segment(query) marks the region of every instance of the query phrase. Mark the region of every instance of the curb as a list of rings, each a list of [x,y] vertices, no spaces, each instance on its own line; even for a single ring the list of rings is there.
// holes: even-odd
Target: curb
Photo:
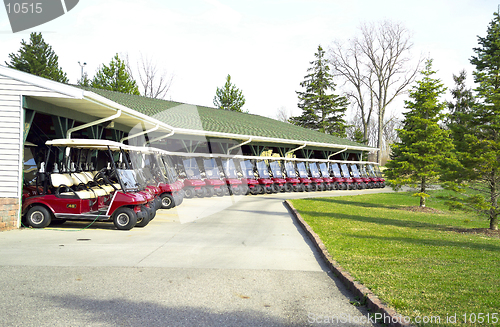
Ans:
[[[322,241],[319,237],[305,221],[289,201],[285,200],[284,202],[286,207],[290,210],[297,221],[318,250],[322,258],[328,266],[329,268],[355,296],[360,298],[362,303],[373,313],[377,313],[381,314],[382,323],[387,326],[394,327],[410,327],[412,325],[404,321],[403,317],[394,310],[386,306],[373,292],[363,285],[358,282],[331,257]]]

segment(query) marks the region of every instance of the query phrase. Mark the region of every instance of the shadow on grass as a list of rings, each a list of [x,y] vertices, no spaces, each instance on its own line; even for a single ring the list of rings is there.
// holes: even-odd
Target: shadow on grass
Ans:
[[[344,234],[347,236],[360,239],[366,239],[383,241],[392,242],[392,241],[401,242],[417,245],[420,245],[436,247],[448,247],[467,248],[475,250],[484,250],[494,252],[500,252],[500,246],[492,244],[480,244],[471,242],[467,239],[462,242],[458,241],[454,241],[438,239],[420,239],[404,237],[388,237],[368,235],[364,235]]]
[[[353,201],[349,201],[341,199],[335,198],[314,198],[309,200],[313,201],[317,201],[343,205],[352,205],[365,208],[376,208],[395,209],[399,209],[402,207],[393,205],[388,205],[381,203],[372,203]]]
[[[375,216],[369,216],[353,215],[337,213],[323,213],[314,211],[310,211],[300,210],[301,215],[307,215],[311,217],[322,217],[330,215],[334,216],[337,219],[342,219],[361,222],[374,223],[374,224],[390,226],[411,228],[420,229],[424,228],[439,231],[446,231],[450,230],[450,227],[443,225],[417,221],[407,220],[401,220],[397,218],[392,219],[379,217]]]

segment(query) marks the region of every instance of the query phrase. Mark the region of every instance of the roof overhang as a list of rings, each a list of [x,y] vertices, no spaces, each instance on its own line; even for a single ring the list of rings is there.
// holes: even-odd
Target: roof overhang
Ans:
[[[101,119],[114,115],[119,110],[123,111],[121,115],[113,120],[116,123],[133,128],[139,125],[141,128],[148,129],[158,126],[158,132],[164,131],[170,133],[208,137],[230,139],[245,141],[251,138],[253,142],[260,142],[295,145],[300,146],[306,142],[302,140],[296,140],[265,137],[259,136],[217,132],[211,131],[176,128],[152,117],[145,115],[90,91],[87,91],[77,87],[57,82],[6,67],[0,65],[0,75],[6,76],[13,79],[40,87],[61,95],[57,96],[52,95],[46,96],[28,92],[24,95],[32,97],[44,102],[72,110]],[[347,148],[347,150],[373,152],[379,149],[365,146],[355,146],[315,142],[307,142],[307,146],[314,147],[337,149]]]

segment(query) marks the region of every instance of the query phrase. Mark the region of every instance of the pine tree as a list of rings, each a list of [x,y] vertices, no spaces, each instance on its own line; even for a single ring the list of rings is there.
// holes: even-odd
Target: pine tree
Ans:
[[[213,102],[215,106],[219,109],[235,111],[242,112],[242,108],[245,103],[245,99],[242,93],[231,81],[231,76],[228,74],[226,78],[226,82],[223,88],[217,88],[215,96]]]
[[[9,53],[10,62],[5,62],[8,67],[12,68],[63,83],[67,83],[68,79],[66,74],[59,66],[58,57],[53,50],[52,47],[45,42],[41,33],[31,32],[29,43],[22,40],[21,47],[17,53]]]
[[[497,230],[500,210],[498,203],[500,192],[500,58],[500,15],[496,12],[488,28],[486,37],[478,37],[479,47],[473,49],[476,54],[470,61],[476,68],[473,74],[475,83],[479,86],[475,89],[476,99],[472,109],[458,114],[460,121],[451,127],[454,132],[454,140],[457,150],[457,157],[460,163],[449,176],[451,180],[450,187],[459,192],[452,203],[456,207],[474,210],[483,214],[489,219],[490,229]]]
[[[77,85],[89,87],[91,86],[91,82],[92,82],[88,77],[88,76],[86,72],[82,77],[82,78],[77,81]]]
[[[104,65],[99,69],[90,84],[92,87],[125,93],[129,94],[140,95],[140,93],[136,82],[128,71],[125,61],[121,60],[117,53],[108,66]]]
[[[324,57],[325,51],[318,45],[318,52],[315,54],[316,60],[309,63],[313,66],[308,69],[309,74],[304,77],[306,79],[299,84],[305,89],[305,92],[297,92],[299,99],[298,107],[303,110],[302,115],[290,118],[290,122],[296,125],[315,130],[325,133],[345,137],[347,126],[344,117],[348,102],[346,97],[340,96],[329,92],[334,92],[336,85],[333,81],[333,76],[329,73],[330,69],[327,61]]]
[[[445,107],[445,103],[439,101],[440,96],[445,92],[445,88],[439,79],[431,78],[435,73],[432,69],[432,60],[427,60],[425,68],[421,73],[423,76],[411,90],[409,96],[410,100],[405,101],[405,108],[410,110],[404,114],[403,128],[397,130],[400,141],[392,145],[391,160],[387,164],[386,174],[391,182],[397,188],[403,185],[420,185],[420,192],[415,195],[420,196],[420,206],[425,208],[426,191],[429,184],[436,181],[440,175],[441,165],[452,159],[453,144],[449,136],[450,132],[440,127],[438,123],[443,117],[442,111]]]

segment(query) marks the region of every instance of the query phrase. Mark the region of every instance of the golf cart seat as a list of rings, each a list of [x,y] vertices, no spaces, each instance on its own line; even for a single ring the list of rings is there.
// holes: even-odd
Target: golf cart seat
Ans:
[[[50,175],[53,188],[56,188],[55,195],[64,198],[92,199],[97,198],[97,194],[91,190],[75,190],[70,187],[75,186],[75,181],[70,174],[54,174],[54,173]],[[80,184],[76,184],[77,186]]]

